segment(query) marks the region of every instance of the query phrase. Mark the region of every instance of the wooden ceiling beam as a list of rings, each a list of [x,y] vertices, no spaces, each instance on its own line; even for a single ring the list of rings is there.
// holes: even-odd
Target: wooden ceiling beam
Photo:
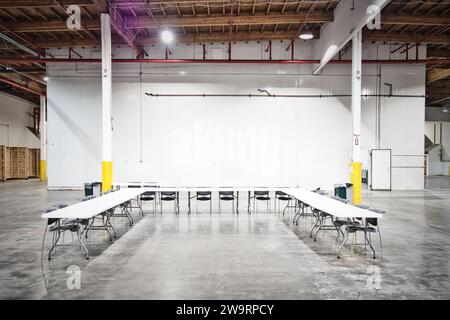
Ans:
[[[142,16],[137,18],[128,18],[126,25],[127,29],[143,29],[141,28],[155,29],[163,27],[192,27],[229,25],[230,21],[229,16],[202,16],[199,15],[195,16],[167,16],[165,17],[161,16],[150,19],[146,16]],[[233,25],[246,25],[277,24],[300,23],[307,17],[305,12],[300,14],[283,14],[257,15],[247,16],[243,15],[233,17]],[[45,23],[39,22],[21,22],[3,23],[3,25],[13,32],[29,32],[52,31],[68,31],[65,21],[57,20],[51,20]],[[333,15],[330,13],[319,13],[315,14],[311,14],[306,20],[307,23],[323,23],[333,21]],[[90,30],[100,30],[100,21],[98,18],[93,20],[88,20],[84,19],[82,22],[83,27]]]
[[[443,45],[450,45],[450,35],[442,35],[428,36],[423,34],[411,33],[393,33],[387,34],[382,31],[370,31],[364,33],[363,39],[366,41],[391,42],[414,43],[429,43]]]
[[[36,7],[58,7],[58,5],[52,0],[13,0],[15,1],[7,0],[0,0],[0,8],[12,9]],[[92,0],[61,0],[60,3],[65,6],[74,5],[84,6],[93,4]]]
[[[430,84],[437,81],[450,77],[450,67],[449,69],[445,68],[435,68],[427,72],[427,83]]]
[[[430,57],[441,57],[446,58],[450,57],[450,50],[448,49],[427,48],[427,56]]]
[[[416,16],[403,14],[399,15],[393,14],[388,14],[381,17],[381,23],[385,25],[417,25],[440,26],[445,26],[450,24],[450,17],[446,16],[430,16],[424,15]]]
[[[292,39],[296,36],[296,32],[268,32],[270,31],[262,32],[249,32],[241,31],[237,33],[233,33],[232,41],[253,41],[284,40],[288,40]],[[228,33],[198,33],[200,34],[192,33],[188,33],[186,34],[180,34],[175,36],[176,43],[201,43],[224,42],[228,42]],[[35,45],[38,45],[44,48],[80,47],[97,46],[91,39],[81,39],[79,40],[62,40],[56,41],[42,40],[36,41]],[[140,45],[148,45],[159,44],[161,41],[160,37],[155,35],[151,37],[140,37]],[[113,37],[112,41],[114,45],[122,45],[126,44],[122,38]],[[316,38],[319,38],[319,31],[314,32]]]

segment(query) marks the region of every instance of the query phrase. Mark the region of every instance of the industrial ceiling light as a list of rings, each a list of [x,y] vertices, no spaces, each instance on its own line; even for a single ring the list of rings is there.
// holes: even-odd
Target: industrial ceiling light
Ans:
[[[167,44],[172,42],[174,38],[173,34],[172,32],[168,30],[164,30],[161,34],[161,38],[163,42]]]
[[[307,30],[306,30],[302,32],[299,36],[300,39],[307,40],[313,39],[314,37],[313,33]]]
[[[450,111],[448,107],[444,107],[442,110],[442,112],[447,114],[450,113]]]
[[[46,76],[42,79],[47,82],[48,81],[48,77]]]

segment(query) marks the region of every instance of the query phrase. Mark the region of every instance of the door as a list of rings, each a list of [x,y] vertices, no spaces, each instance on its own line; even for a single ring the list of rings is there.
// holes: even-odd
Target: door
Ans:
[[[372,149],[371,152],[371,190],[378,190],[391,191],[391,149]]]

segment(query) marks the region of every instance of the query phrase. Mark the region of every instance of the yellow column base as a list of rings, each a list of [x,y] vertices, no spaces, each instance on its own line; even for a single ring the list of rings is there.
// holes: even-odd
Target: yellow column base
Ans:
[[[448,168],[448,174],[450,177],[450,165]]]
[[[351,182],[353,185],[353,199],[352,203],[355,205],[361,204],[362,202],[361,190],[362,186],[362,163],[358,162],[353,162],[352,165],[352,169]]]
[[[104,161],[106,162],[102,162],[102,192],[104,192],[108,191],[112,189],[112,180],[113,164],[112,162],[108,162]]]
[[[43,182],[47,181],[47,173],[46,164],[46,160],[40,160],[40,181]]]

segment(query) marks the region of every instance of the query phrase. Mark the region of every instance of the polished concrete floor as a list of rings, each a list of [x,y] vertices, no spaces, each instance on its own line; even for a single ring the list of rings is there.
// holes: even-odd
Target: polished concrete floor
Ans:
[[[45,223],[40,217],[40,210],[58,202],[75,203],[83,196],[80,191],[46,191],[45,186],[36,181],[10,181],[0,184],[0,299],[387,299],[450,299],[450,177],[435,177],[426,179],[426,191],[364,192],[364,202],[373,207],[388,211],[381,222],[383,245],[382,256],[375,260],[361,248],[348,246],[344,251],[342,259],[336,258],[337,240],[335,232],[320,233],[316,243],[308,236],[312,221],[305,219],[297,226],[291,225],[292,213],[265,212],[265,206],[261,205],[257,214],[232,214],[225,204],[221,214],[216,210],[210,215],[206,203],[200,206],[200,213],[186,214],[185,199],[182,199],[181,215],[175,216],[170,205],[166,205],[163,214],[154,214],[150,204],[145,207],[145,217],[133,212],[137,222],[130,228],[122,217],[113,220],[118,232],[118,238],[111,242],[104,231],[92,232],[87,241],[91,256],[90,260],[84,259],[80,248],[69,233],[65,236],[64,243],[72,246],[60,247],[51,261],[41,256]],[[49,250],[48,236],[44,243],[44,249]],[[378,241],[374,242],[379,253]]]

